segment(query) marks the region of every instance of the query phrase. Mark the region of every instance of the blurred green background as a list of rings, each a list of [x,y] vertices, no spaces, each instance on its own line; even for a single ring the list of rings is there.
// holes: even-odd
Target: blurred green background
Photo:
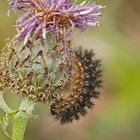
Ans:
[[[82,118],[77,122],[63,126],[50,115],[49,109],[47,105],[38,105],[35,113],[41,116],[37,119],[33,119],[29,122],[26,133],[25,140],[93,140],[140,140],[140,0],[97,0],[97,3],[108,6],[102,10],[103,16],[102,21],[99,28],[91,28],[84,32],[82,34],[76,31],[74,34],[74,45],[77,46],[81,45],[86,48],[92,48],[96,53],[96,57],[101,58],[103,66],[104,72],[104,80],[103,87],[101,91],[100,99],[95,101],[96,105],[92,110],[90,110],[86,117]],[[6,14],[6,11],[8,7],[7,0],[1,0],[0,5],[0,49],[5,46],[5,39],[10,38],[15,34],[15,22],[16,16],[13,12],[9,18]],[[8,94],[5,97],[10,106],[16,109],[22,98]],[[8,140],[8,138],[4,135],[0,129],[0,140]]]

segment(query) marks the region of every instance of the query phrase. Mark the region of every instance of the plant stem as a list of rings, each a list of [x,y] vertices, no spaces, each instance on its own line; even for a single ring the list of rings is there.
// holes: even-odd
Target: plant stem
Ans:
[[[19,112],[15,114],[17,115],[14,116],[14,121],[12,131],[12,140],[23,140],[26,127],[28,120],[31,116],[32,115],[31,113],[33,109],[35,104],[33,102],[26,99],[24,99],[21,104],[20,109],[19,107]]]
[[[3,98],[3,93],[4,92],[0,91],[0,108],[6,113],[13,111],[8,107],[8,106]]]

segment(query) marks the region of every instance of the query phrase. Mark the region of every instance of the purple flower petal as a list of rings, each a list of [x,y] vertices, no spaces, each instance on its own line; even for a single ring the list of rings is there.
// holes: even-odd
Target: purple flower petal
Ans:
[[[58,32],[63,33],[68,32],[66,33],[70,35],[71,31],[73,30],[73,26],[82,30],[83,31],[89,26],[93,27],[98,25],[101,14],[100,10],[101,10],[102,6],[98,5],[94,2],[87,2],[85,1],[78,5],[73,2],[70,0],[9,0],[9,2],[12,8],[20,13],[20,15],[17,21],[17,28],[19,31],[20,36],[27,39],[31,34],[36,35],[42,38],[46,38],[46,34],[49,32],[53,34],[58,33]]]

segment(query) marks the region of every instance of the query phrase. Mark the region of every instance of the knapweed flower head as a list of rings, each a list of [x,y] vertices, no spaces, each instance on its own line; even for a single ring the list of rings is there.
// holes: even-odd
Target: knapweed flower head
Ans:
[[[98,89],[101,85],[102,70],[100,68],[100,60],[95,59],[93,51],[84,50],[81,48],[75,49],[72,44],[71,33],[74,27],[84,30],[90,26],[98,26],[101,14],[100,10],[103,6],[98,5],[94,2],[84,2],[79,5],[69,0],[9,0],[12,9],[16,10],[20,14],[17,20],[16,26],[17,28],[17,35],[12,40],[8,42],[0,57],[0,90],[4,90],[7,88],[16,93],[36,102],[46,103],[50,103],[50,109],[52,114],[63,123],[71,122],[75,119],[78,120],[81,115],[86,115],[86,109],[90,108],[94,105],[92,101],[92,97],[97,98],[99,93]]]
[[[84,30],[88,27],[91,26],[95,26],[99,25],[99,19],[101,15],[100,9],[101,11],[102,6],[98,5],[94,2],[87,2],[85,1],[79,5],[75,3],[70,0],[10,0],[10,4],[12,8],[20,13],[20,16],[17,21],[17,28],[19,31],[18,37],[24,37],[26,41],[29,40],[32,35],[35,35],[41,37],[45,39],[47,33],[53,33],[51,34],[55,35],[58,33],[63,35],[62,37],[66,38],[70,33],[73,29],[74,27],[79,28],[83,31]]]
[[[71,122],[74,120],[78,120],[81,116],[85,116],[88,108],[92,108],[94,104],[92,98],[98,98],[99,93],[99,89],[102,83],[102,71],[100,67],[101,64],[99,60],[95,58],[93,51],[84,50],[80,48],[74,51],[71,51],[70,55],[71,61],[71,66],[68,66],[62,58],[60,54],[55,51],[55,49],[47,55],[42,50],[38,50],[38,45],[33,44],[35,45],[31,52],[32,43],[31,46],[26,46],[24,49],[15,44],[9,44],[8,45],[5,52],[4,50],[0,59],[0,90],[4,90],[7,88],[19,95],[21,95],[35,102],[50,103],[50,111],[56,118],[60,120],[62,124],[65,123]],[[18,47],[12,47],[15,45]]]

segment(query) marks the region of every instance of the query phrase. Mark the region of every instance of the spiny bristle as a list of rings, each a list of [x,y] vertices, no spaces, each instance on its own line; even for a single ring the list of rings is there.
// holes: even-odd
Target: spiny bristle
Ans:
[[[101,88],[102,79],[101,81],[102,74],[102,70],[101,72],[100,65],[101,65],[100,60],[98,60],[93,57],[94,55],[93,51],[86,51],[88,50],[83,51],[80,47],[80,49],[75,51],[76,54],[79,61],[80,64],[81,62],[83,69],[83,75],[84,79],[83,80],[83,84],[82,91],[77,96],[77,92],[74,93],[72,97],[65,98],[62,98],[51,105],[51,113],[56,116],[56,118],[60,120],[62,124],[65,123],[72,122],[74,119],[77,120],[81,117],[79,116],[84,116],[87,112],[87,108],[91,108],[94,104],[91,100],[93,96],[93,98],[97,98],[99,94],[98,89],[100,86]],[[78,71],[74,74],[76,75],[80,72]],[[82,79],[78,79],[76,80],[80,80]],[[77,89],[79,88],[77,85]],[[70,92],[72,91],[68,91],[66,92]],[[70,100],[71,102],[68,101]]]

